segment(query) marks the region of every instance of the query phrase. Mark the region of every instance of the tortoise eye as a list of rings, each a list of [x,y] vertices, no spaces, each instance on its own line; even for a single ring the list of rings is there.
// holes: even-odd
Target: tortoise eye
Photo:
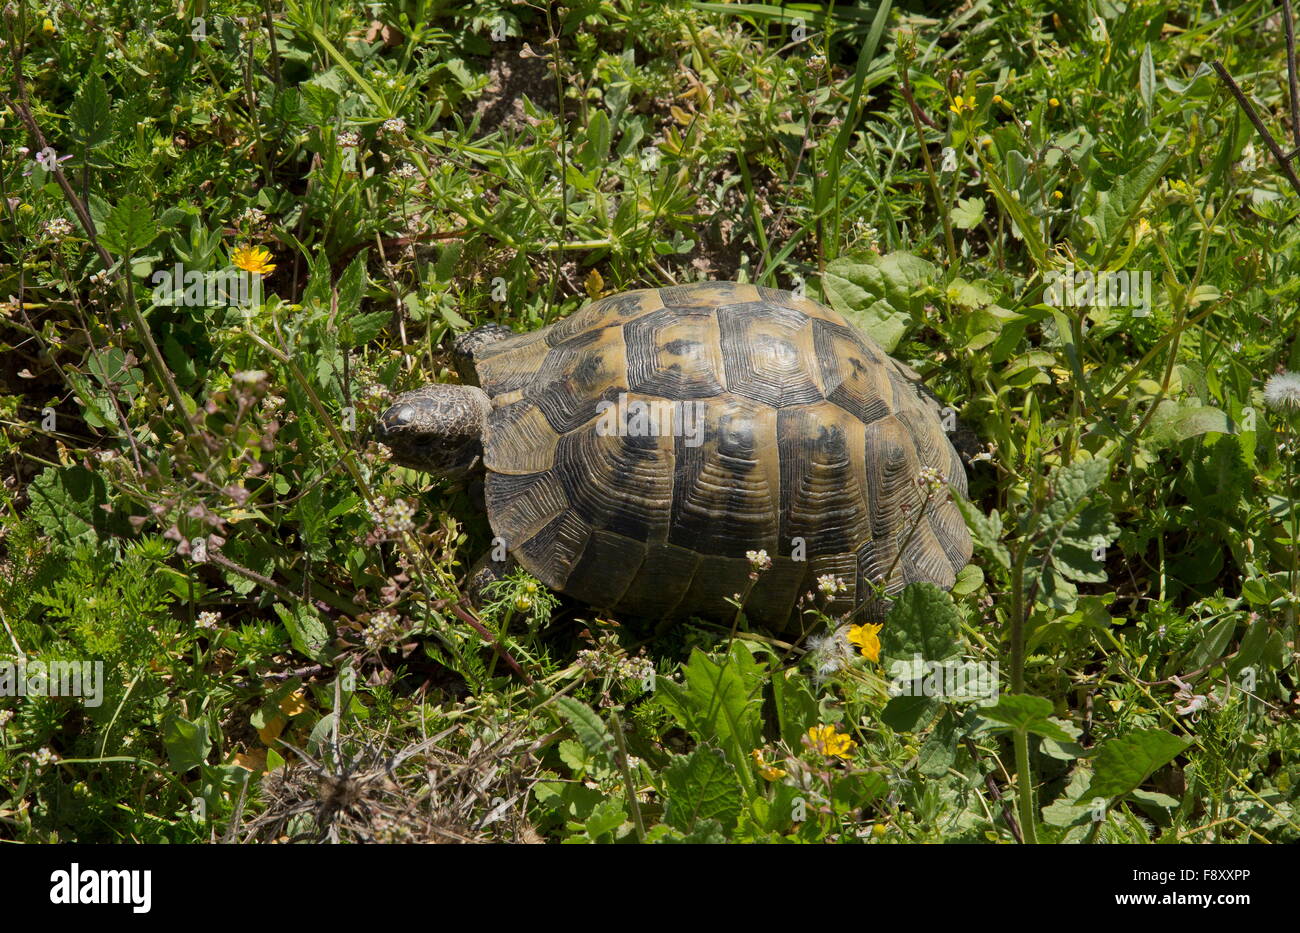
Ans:
[[[390,408],[383,416],[381,420],[385,428],[389,430],[407,425],[415,419],[417,413],[412,405],[403,405],[398,407]]]

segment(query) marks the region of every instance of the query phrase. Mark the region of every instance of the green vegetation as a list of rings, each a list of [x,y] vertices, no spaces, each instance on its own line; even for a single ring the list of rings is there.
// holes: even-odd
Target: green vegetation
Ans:
[[[575,0],[562,4],[433,0],[244,2],[48,4],[18,0],[3,11],[0,99],[0,672],[66,659],[102,662],[103,699],[0,695],[0,841],[370,841],[1296,842],[1300,837],[1300,674],[1298,670],[1300,377],[1270,375],[1300,369],[1300,199],[1208,62],[1221,58],[1288,151],[1291,115],[1281,15],[1271,2],[796,4]],[[492,535],[469,490],[388,465],[367,432],[391,393],[453,376],[447,338],[485,321],[533,331],[603,293],[712,278],[800,290],[837,308],[920,373],[971,437],[970,501],[962,504],[977,552],[951,594],[917,583],[899,599],[884,626],[835,630],[813,593],[799,634],[776,638],[736,619],[675,625],[662,633],[558,600],[520,571],[471,605],[463,578]],[[951,672],[993,672],[997,703],[942,681]],[[1059,285],[1095,272],[1102,297]]]

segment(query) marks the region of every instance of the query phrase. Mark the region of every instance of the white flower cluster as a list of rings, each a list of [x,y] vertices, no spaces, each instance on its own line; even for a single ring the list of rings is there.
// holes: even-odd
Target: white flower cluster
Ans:
[[[396,536],[413,531],[415,526],[414,520],[415,508],[408,500],[397,499],[390,502],[383,497],[377,497],[369,509],[370,517],[380,532],[389,536]]]
[[[828,597],[834,597],[837,593],[847,592],[847,584],[836,576],[832,574],[825,574],[818,577],[817,583],[819,592]]]
[[[42,228],[45,235],[55,240],[60,240],[70,235],[73,231],[72,225],[67,219],[60,217],[54,217],[44,222]]]
[[[651,661],[642,656],[630,657],[623,652],[614,635],[602,636],[595,649],[585,649],[578,652],[577,661],[579,666],[599,676],[608,676],[622,680],[643,680],[652,675],[655,669]]]
[[[937,494],[947,489],[947,481],[942,472],[932,466],[922,466],[918,474],[917,485],[925,490],[927,499],[932,498]]]
[[[395,613],[385,610],[373,614],[363,633],[364,641],[367,647],[373,650],[381,648],[397,640],[403,632],[402,619]]]

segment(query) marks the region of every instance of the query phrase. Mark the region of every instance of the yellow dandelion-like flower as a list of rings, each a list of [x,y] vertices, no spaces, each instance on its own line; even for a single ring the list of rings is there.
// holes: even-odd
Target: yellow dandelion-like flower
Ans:
[[[829,757],[848,759],[851,755],[852,749],[856,747],[856,742],[849,736],[838,732],[833,725],[818,725],[812,727],[804,737],[803,741],[815,753]]]
[[[54,35],[56,31],[55,23],[49,18],[44,18],[42,25],[42,31],[47,35]]]
[[[851,625],[848,635],[848,641],[859,648],[862,655],[873,662],[879,662],[881,650],[881,645],[878,635],[884,625],[878,624]]]
[[[1053,191],[1052,195],[1053,199],[1058,200],[1058,201],[1064,199],[1064,193],[1058,189]]]
[[[232,257],[233,264],[242,270],[256,274],[267,274],[275,270],[276,265],[268,261],[273,257],[269,250],[263,247],[241,246],[234,250]]]
[[[787,775],[787,771],[768,762],[766,760],[761,749],[753,749],[751,754],[760,774],[765,780],[772,781],[776,781]]]
[[[960,116],[964,113],[973,112],[974,108],[974,101],[973,97],[969,98],[958,95],[953,97],[953,102],[950,106],[950,111]]]

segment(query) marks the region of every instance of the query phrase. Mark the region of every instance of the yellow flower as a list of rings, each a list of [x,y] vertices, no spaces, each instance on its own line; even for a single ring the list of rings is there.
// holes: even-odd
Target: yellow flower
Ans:
[[[817,725],[810,729],[804,739],[805,744],[813,751],[824,756],[848,759],[856,743],[847,735],[838,733],[833,725]]]
[[[232,257],[232,261],[235,266],[245,271],[256,274],[266,274],[275,270],[276,264],[268,262],[272,257],[269,250],[263,247],[241,246],[234,250]]]
[[[56,28],[53,22],[50,18],[44,18],[42,25],[42,31],[47,35],[54,35],[56,31]]]
[[[848,641],[859,648],[863,656],[874,662],[878,662],[880,657],[881,645],[878,635],[884,625],[878,624],[851,625],[848,635]]]
[[[995,95],[992,99],[993,103],[1000,105],[1004,104],[1004,100],[1001,95]]]
[[[763,756],[762,750],[757,748],[752,750],[751,754],[761,776],[768,781],[775,781],[787,775],[787,771],[767,762]]]
[[[1048,103],[1052,108],[1056,108],[1060,106],[1060,102],[1056,97],[1050,98]]]
[[[953,102],[950,106],[950,111],[960,116],[966,112],[972,112],[974,109],[974,98],[965,98],[960,95],[953,97]]]
[[[1058,189],[1053,191],[1052,195],[1053,199],[1057,200],[1061,200],[1065,197],[1061,190]]]

